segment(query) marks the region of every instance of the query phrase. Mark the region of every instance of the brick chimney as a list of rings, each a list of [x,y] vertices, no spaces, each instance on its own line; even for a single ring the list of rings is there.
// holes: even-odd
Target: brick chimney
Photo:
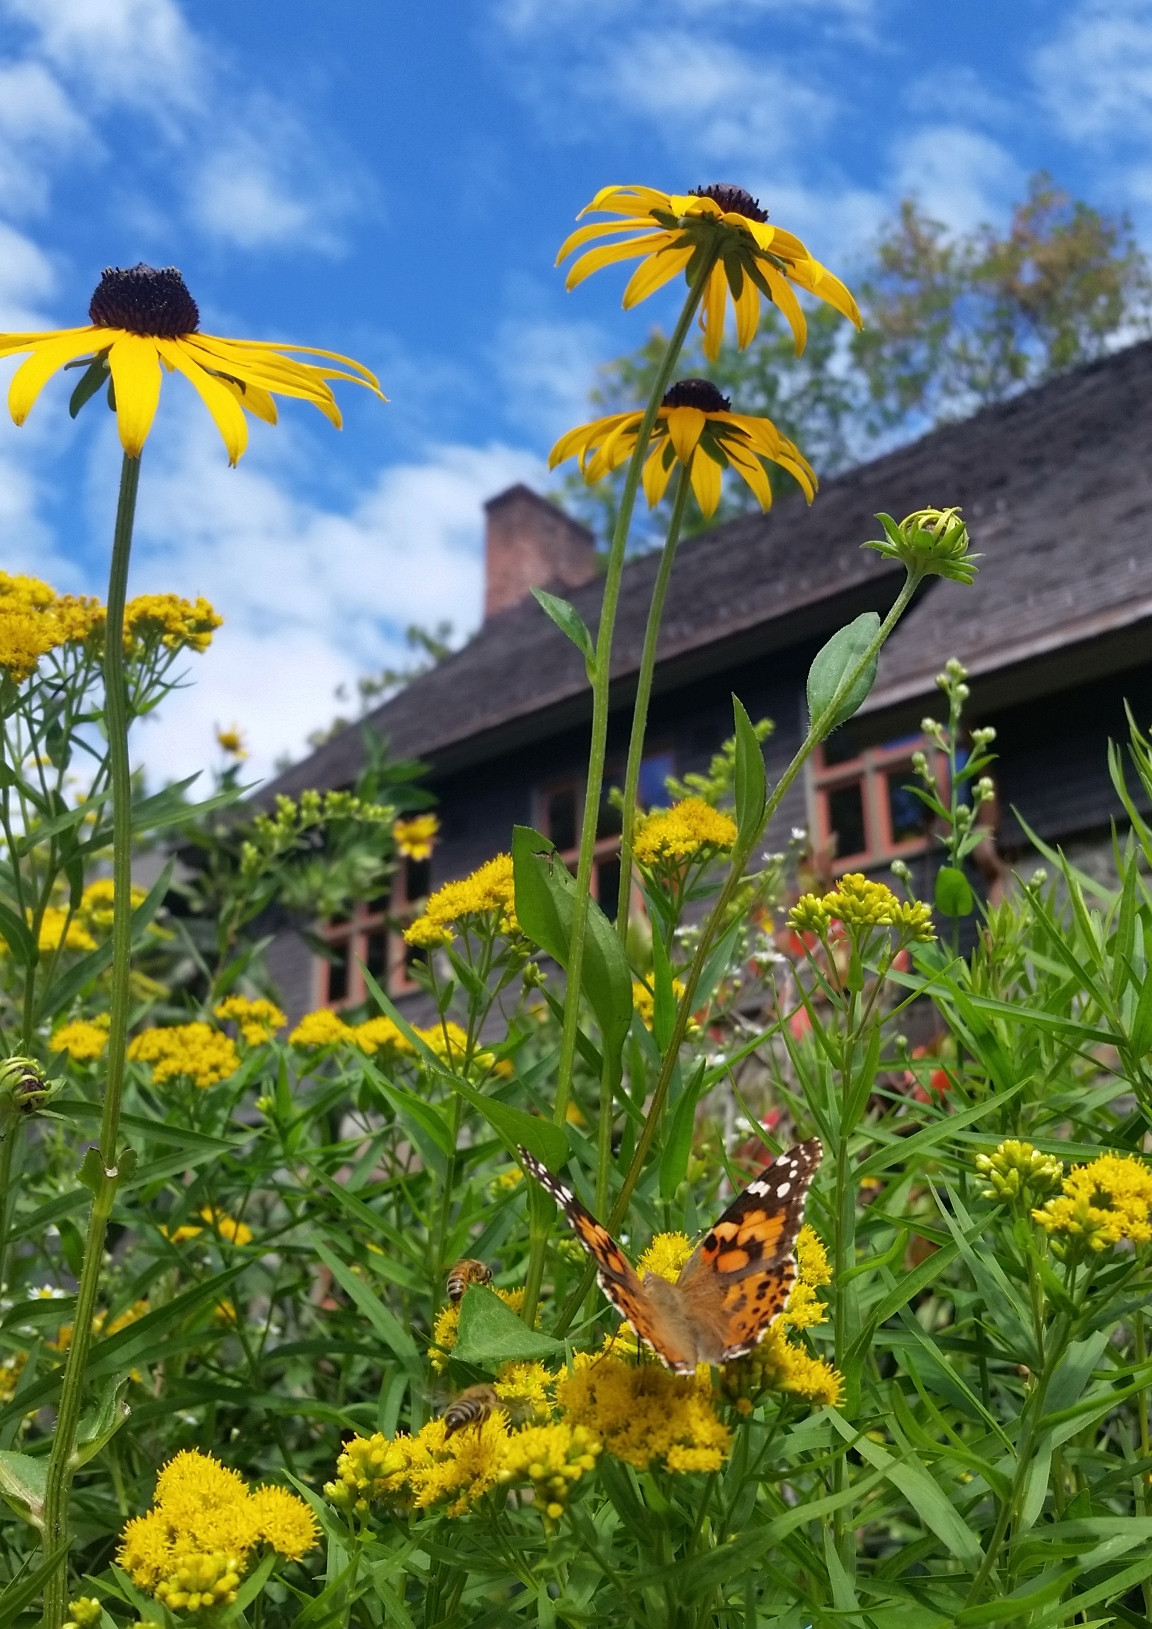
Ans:
[[[535,587],[561,592],[590,581],[596,574],[593,533],[523,484],[517,484],[485,503],[487,517],[485,551],[486,582],[485,619],[521,601]]]

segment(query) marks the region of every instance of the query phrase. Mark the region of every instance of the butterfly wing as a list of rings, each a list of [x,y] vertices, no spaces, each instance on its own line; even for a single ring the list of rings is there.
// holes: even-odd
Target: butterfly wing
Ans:
[[[793,1251],[803,1219],[806,1197],[824,1151],[818,1139],[811,1139],[788,1150],[734,1199],[706,1236],[681,1273],[678,1283],[692,1322],[700,1331],[700,1343],[712,1362],[725,1362],[745,1355],[759,1343],[774,1318],[785,1308],[797,1273]]]

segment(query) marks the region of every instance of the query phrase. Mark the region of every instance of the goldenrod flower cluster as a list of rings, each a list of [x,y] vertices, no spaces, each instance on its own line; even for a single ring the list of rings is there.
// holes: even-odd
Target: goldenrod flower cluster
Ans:
[[[842,1378],[832,1365],[787,1340],[787,1328],[802,1330],[826,1322],[826,1311],[816,1292],[831,1281],[831,1272],[825,1248],[814,1228],[805,1223],[796,1239],[797,1276],[785,1310],[771,1325],[767,1334],[752,1353],[725,1368],[723,1384],[741,1412],[751,1412],[756,1395],[766,1390],[796,1395],[813,1404],[834,1406],[842,1395]]]
[[[439,820],[435,814],[427,813],[396,820],[392,828],[392,835],[400,855],[419,861],[428,859],[432,853],[435,840],[439,833]]]
[[[252,999],[238,996],[228,998],[213,1009],[215,1017],[222,1020],[231,1020],[236,1023],[243,1038],[249,1045],[255,1046],[271,1041],[275,1032],[287,1024],[286,1015],[270,1000],[260,998]]]
[[[389,1051],[399,1054],[411,1054],[415,1050],[392,1019],[382,1015],[368,1020],[358,1025],[350,1025],[330,1009],[320,1009],[303,1017],[289,1035],[289,1044],[300,1049],[310,1049],[336,1045],[353,1046],[370,1057],[380,1051]]]
[[[242,761],[248,757],[248,753],[245,747],[243,734],[236,725],[226,729],[217,728],[215,733],[217,744],[224,753],[234,758],[238,761]]]
[[[68,1617],[65,1624],[65,1629],[90,1629],[101,1620],[103,1610],[100,1601],[94,1597],[80,1597],[68,1603]]]
[[[108,934],[113,930],[114,882],[111,878],[97,879],[84,889],[77,914],[85,926],[93,932]],[[132,910],[138,909],[147,896],[147,892],[144,888],[133,885],[130,891]]]
[[[658,1459],[672,1472],[716,1471],[722,1466],[730,1447],[731,1431],[718,1417],[713,1406],[710,1370],[704,1365],[692,1376],[676,1375],[653,1363],[631,1363],[611,1352],[576,1354],[573,1369],[557,1377],[555,1398],[567,1424],[584,1427],[614,1456],[642,1471]]]
[[[497,1395],[514,1417],[548,1415],[552,1405],[552,1392],[556,1377],[539,1362],[521,1361],[504,1364],[495,1377],[494,1386]]]
[[[428,898],[424,914],[411,923],[405,934],[406,941],[419,948],[430,949],[453,943],[456,928],[470,929],[480,934],[498,933],[510,936],[519,932],[514,909],[513,863],[510,854],[499,854],[464,879],[445,884]]]
[[[652,1029],[654,1017],[654,992],[644,982],[634,979],[632,983],[633,999],[633,1006],[646,1028]],[[672,982],[673,993],[678,1002],[683,996],[685,988],[682,979],[674,978]]]
[[[60,1025],[52,1035],[51,1050],[56,1053],[65,1053],[76,1062],[93,1062],[103,1056],[108,1044],[110,1018],[108,1014],[99,1014],[91,1020],[79,1019]]]
[[[152,1510],[126,1524],[116,1558],[138,1588],[146,1590],[171,1611],[191,1613],[232,1603],[254,1551],[263,1543],[289,1560],[300,1560],[316,1543],[318,1527],[307,1504],[278,1486],[250,1490],[238,1474],[198,1451],[182,1451],[160,1471]]]
[[[230,1078],[240,1066],[240,1058],[232,1039],[201,1021],[187,1024],[146,1029],[129,1043],[127,1054],[129,1059],[151,1064],[154,1084],[161,1085],[173,1079],[186,1077],[198,1088],[205,1089]]]
[[[252,1229],[248,1225],[213,1207],[203,1207],[199,1213],[202,1219],[217,1232],[219,1236],[235,1246],[242,1247],[250,1243],[253,1237]],[[200,1237],[204,1230],[201,1226],[191,1224],[182,1224],[170,1231],[162,1226],[159,1231],[174,1245]]]
[[[90,951],[96,949],[97,942],[77,915],[63,907],[49,905],[43,910],[38,933],[38,947],[42,953],[52,953],[62,948],[66,950]],[[28,917],[31,925],[33,914],[29,912]]]
[[[1030,1144],[1016,1139],[1008,1139],[1000,1143],[992,1155],[979,1155],[975,1162],[977,1170],[988,1179],[989,1185],[983,1192],[984,1197],[1010,1204],[1020,1204],[1030,1207],[1060,1185],[1063,1174],[1062,1161],[1043,1154]]]
[[[7,1404],[14,1395],[28,1359],[28,1352],[18,1351],[6,1354],[0,1360],[0,1404]]]
[[[137,596],[126,604],[124,618],[125,651],[135,654],[161,645],[171,653],[187,648],[202,654],[208,647],[214,632],[224,621],[202,595],[192,602],[172,593]]]
[[[443,1504],[449,1516],[461,1516],[487,1493],[498,1487],[509,1488],[516,1482],[530,1484],[546,1522],[560,1517],[573,1484],[594,1467],[601,1447],[589,1430],[564,1423],[526,1426],[510,1430],[505,1412],[496,1409],[481,1423],[449,1434],[442,1418],[429,1421],[416,1436],[356,1438],[346,1444],[338,1460],[335,1480],[325,1485],[325,1495],[340,1508],[364,1516],[375,1501],[420,1509]]]
[[[655,1235],[638,1262],[638,1271],[641,1278],[650,1273],[675,1283],[693,1251],[693,1246],[687,1235],[682,1232],[668,1232]]]
[[[712,807],[701,798],[691,797],[681,800],[670,809],[653,813],[639,821],[632,852],[638,865],[653,869],[678,869],[687,862],[694,862],[731,848],[738,835],[736,823],[730,816]]]
[[[252,837],[242,845],[240,873],[242,881],[248,881],[260,874],[268,863],[293,849],[305,833],[319,826],[340,821],[350,821],[369,826],[390,825],[396,812],[392,806],[367,802],[346,791],[334,790],[323,793],[310,789],[303,792],[298,802],[284,795],[275,798],[274,813],[258,815],[251,826]]]
[[[1061,1234],[1097,1252],[1126,1240],[1139,1245],[1152,1241],[1152,1169],[1133,1156],[1102,1155],[1087,1165],[1074,1167],[1062,1182],[1062,1194],[1032,1212],[1033,1217],[1049,1234]]]
[[[434,1322],[430,1345],[429,1358],[433,1368],[440,1371],[446,1367],[449,1355],[457,1341],[460,1310],[460,1304],[449,1302],[440,1309]],[[517,1314],[522,1310],[525,1292],[524,1287],[502,1289],[491,1286],[497,1296]]]
[[[57,595],[49,585],[31,577],[0,572],[0,666],[16,684],[23,683],[35,670],[42,657],[52,650],[68,644],[84,644],[94,627],[102,624],[103,609],[96,600]]]
[[[139,1299],[110,1322],[106,1311],[93,1314],[91,1329],[93,1335],[112,1336],[136,1322],[151,1310],[148,1299]],[[67,1352],[71,1344],[75,1326],[67,1324],[59,1327],[55,1342],[47,1343],[60,1353]],[[133,1378],[139,1379],[139,1375],[134,1372]]]
[[[833,920],[838,920],[851,932],[864,933],[876,928],[895,928],[904,940],[928,941],[935,938],[929,905],[919,901],[903,902],[886,885],[872,881],[860,872],[841,876],[835,888],[821,897],[811,893],[801,896],[789,914],[789,924],[795,931],[825,937]]]

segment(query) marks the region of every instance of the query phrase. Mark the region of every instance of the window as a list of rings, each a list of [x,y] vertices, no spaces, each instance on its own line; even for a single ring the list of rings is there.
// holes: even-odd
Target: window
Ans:
[[[923,851],[928,845],[928,811],[907,788],[916,779],[910,759],[916,750],[928,750],[924,738],[917,734],[858,752],[843,733],[818,749],[812,760],[813,835],[816,848],[831,854],[833,873],[881,865],[895,858]]]
[[[605,766],[590,891],[608,917],[615,919],[620,882],[619,840],[622,827],[622,813],[610,796],[613,788],[623,786],[626,765],[621,761]],[[585,795],[585,780],[573,776],[542,787],[536,796],[536,824],[550,838],[573,873],[577,865]],[[673,753],[663,749],[647,756],[641,763],[639,798],[642,807],[668,802],[663,782],[676,771]]]
[[[364,969],[392,996],[405,994],[417,988],[411,973],[412,962],[426,954],[405,943],[402,929],[419,911],[419,906],[430,890],[430,861],[403,860],[394,878],[392,894],[356,904],[349,915],[330,919],[319,931],[328,947],[328,956],[317,960],[317,1005],[335,1008],[354,1007],[364,1002],[369,996]]]

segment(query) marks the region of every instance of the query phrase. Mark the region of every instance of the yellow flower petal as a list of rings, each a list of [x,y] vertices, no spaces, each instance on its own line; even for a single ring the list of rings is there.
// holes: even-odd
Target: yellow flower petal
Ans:
[[[229,379],[221,379],[220,382],[224,384],[236,398],[241,406],[265,422],[275,426],[278,422],[278,414],[274,399],[269,391],[252,384],[240,385]]]
[[[557,254],[555,264],[560,265],[566,257],[583,244],[607,235],[635,232],[636,224],[634,220],[627,219],[614,222],[594,222],[578,228],[567,237]]]
[[[112,346],[108,358],[114,389],[119,434],[124,452],[131,458],[139,458],[152,425],[159,402],[162,376],[155,339],[125,332]]]
[[[770,484],[763,467],[755,455],[726,444],[725,449],[732,467],[738,471],[754,493],[764,511],[769,510],[772,504],[772,493]]]
[[[703,349],[709,360],[716,361],[722,345],[728,288],[726,273],[722,263],[717,263],[710,274],[702,303],[699,322],[704,334]]]
[[[646,497],[650,508],[654,508],[660,501],[664,494],[673,468],[676,462],[674,457],[665,458],[668,448],[668,442],[662,438],[646,460],[643,473],[643,483]]]
[[[790,325],[793,334],[796,356],[802,355],[806,341],[806,320],[795,294],[787,279],[772,266],[762,265],[761,269],[770,288],[774,302],[780,308]]]
[[[760,316],[760,292],[750,277],[745,276],[740,296],[734,301],[736,316],[737,344],[739,349],[744,350],[754,337],[758,327]]]
[[[690,245],[682,249],[669,248],[652,255],[635,270],[624,292],[622,303],[625,310],[631,309],[669,282],[688,265],[695,250]]]
[[[188,379],[200,395],[222,435],[232,466],[236,464],[246,448],[248,433],[245,416],[236,399],[223,382],[212,377],[183,349],[185,341],[172,339],[157,339],[155,343],[159,354]]]
[[[689,462],[707,422],[707,415],[700,408],[686,407],[671,407],[663,410],[662,417],[666,420],[668,434],[679,460],[685,464]]]
[[[11,380],[8,398],[9,411],[16,426],[22,425],[48,379],[65,364],[89,351],[100,349],[120,336],[120,330],[99,330],[88,328],[68,330],[49,336],[43,343],[37,343],[34,352],[20,366]],[[38,336],[25,336],[35,341]],[[22,344],[17,349],[28,348]]]
[[[720,501],[722,482],[722,469],[699,447],[692,460],[690,471],[692,486],[703,514],[707,519],[714,513]]]
[[[579,258],[570,269],[566,279],[565,288],[570,291],[589,276],[603,267],[618,261],[647,255],[672,241],[669,233],[661,231],[621,243],[606,245],[586,253]]]

